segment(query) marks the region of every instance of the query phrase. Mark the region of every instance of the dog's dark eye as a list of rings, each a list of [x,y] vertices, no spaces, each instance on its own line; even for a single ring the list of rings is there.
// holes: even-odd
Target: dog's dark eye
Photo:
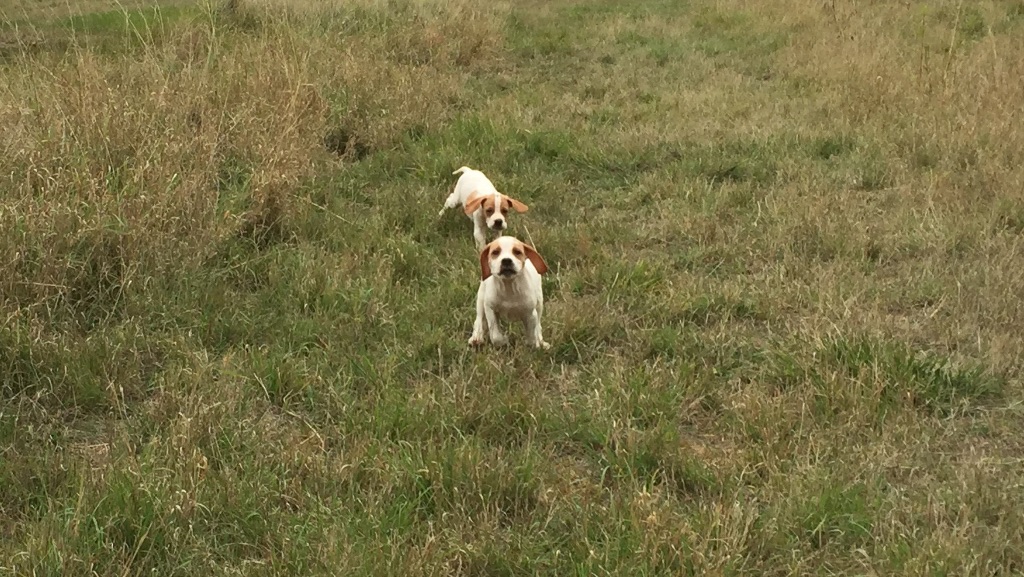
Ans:
[[[493,208],[489,208],[487,209],[486,210],[486,214],[490,215],[493,214],[494,210]]]
[[[491,252],[492,257],[496,258],[499,256],[500,252],[500,250],[495,250]]]
[[[518,257],[523,255],[521,254],[523,254],[521,250],[517,249],[515,249],[514,251],[513,249],[513,254]]]

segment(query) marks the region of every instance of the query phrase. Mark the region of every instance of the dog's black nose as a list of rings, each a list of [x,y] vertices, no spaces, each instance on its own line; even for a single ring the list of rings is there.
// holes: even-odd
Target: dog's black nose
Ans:
[[[512,259],[507,257],[506,258],[502,258],[501,262],[501,266],[504,267],[511,267],[512,265]]]
[[[502,219],[495,219],[494,222],[494,227],[499,229],[503,228],[504,222]]]

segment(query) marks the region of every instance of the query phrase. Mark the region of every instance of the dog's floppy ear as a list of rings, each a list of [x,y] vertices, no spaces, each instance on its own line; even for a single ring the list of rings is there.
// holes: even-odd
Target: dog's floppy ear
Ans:
[[[481,205],[485,199],[485,195],[477,195],[476,191],[469,194],[470,195],[468,200],[465,205],[464,209],[466,215],[472,215]]]
[[[483,249],[480,254],[481,282],[486,280],[492,275],[490,268],[489,258],[491,247],[493,243],[488,243]]]
[[[524,244],[523,246],[527,259],[532,263],[539,274],[544,274],[549,270],[545,262],[541,256],[532,246]]]
[[[528,206],[521,202],[517,200],[507,196],[505,198],[508,202],[510,206],[514,210],[519,213],[523,213],[528,210]]]

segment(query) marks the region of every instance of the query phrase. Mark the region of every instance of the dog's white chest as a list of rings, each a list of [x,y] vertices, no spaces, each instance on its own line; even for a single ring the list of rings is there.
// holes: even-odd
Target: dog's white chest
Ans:
[[[506,319],[511,318],[520,319],[530,315],[535,309],[537,305],[537,296],[527,283],[513,283],[502,287],[495,279],[489,304],[493,311]]]
[[[521,318],[530,314],[534,310],[535,306],[531,299],[521,298],[510,300],[499,300],[492,305],[496,313],[505,318]]]

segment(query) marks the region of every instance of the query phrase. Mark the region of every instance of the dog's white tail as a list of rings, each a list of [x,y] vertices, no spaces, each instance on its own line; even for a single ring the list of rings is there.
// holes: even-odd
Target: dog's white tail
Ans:
[[[468,170],[473,170],[467,166],[463,166],[458,169],[452,173],[453,175],[460,174]]]

